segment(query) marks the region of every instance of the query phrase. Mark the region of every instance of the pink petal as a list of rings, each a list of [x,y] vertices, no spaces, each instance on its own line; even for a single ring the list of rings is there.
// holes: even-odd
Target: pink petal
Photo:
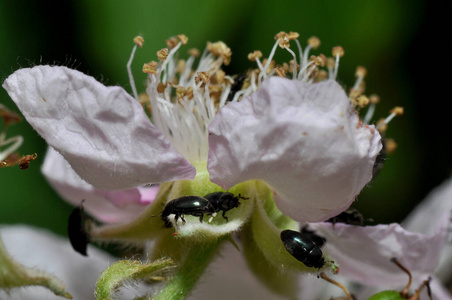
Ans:
[[[146,184],[193,178],[196,170],[171,145],[165,136],[152,124],[139,103],[119,87],[106,87],[93,78],[78,71],[62,67],[39,66],[18,70],[6,79],[3,86],[29,122],[48,143],[63,155],[80,177],[99,188],[110,189],[124,189]]]
[[[143,188],[143,187],[124,190],[112,191],[97,189],[79,177],[64,158],[56,151],[49,147],[44,163],[42,167],[42,171],[49,183],[63,199],[76,206],[80,205],[81,201],[85,198],[84,206],[85,210],[91,215],[103,222],[110,223],[126,222],[135,219],[146,207],[153,199],[158,191],[158,187]]]
[[[347,208],[361,190],[371,180],[374,161],[381,148],[380,136],[373,126],[363,125],[342,88],[334,81],[309,84],[277,77],[271,77],[263,83],[255,93],[238,103],[230,103],[221,109],[209,127],[209,154],[208,165],[211,181],[227,189],[238,183],[252,179],[261,179],[270,185],[276,192],[277,205],[282,212],[298,221],[313,221],[326,220]]]
[[[429,234],[435,231],[436,227],[436,220],[440,219],[446,212],[451,212],[448,236],[448,244],[443,247],[440,257],[440,262],[436,271],[435,272],[438,277],[445,282],[452,280],[452,271],[450,266],[452,265],[452,182],[452,178],[447,180],[442,184],[431,192],[424,201],[420,203],[404,221],[403,226],[409,230],[420,233]]]
[[[14,259],[25,266],[39,269],[56,276],[66,284],[66,290],[75,297],[73,299],[81,299],[85,300],[94,299],[94,289],[96,281],[101,272],[111,263],[116,259],[93,246],[89,245],[89,257],[84,257],[73,250],[68,240],[57,236],[45,230],[19,225],[21,226],[6,226],[1,228],[1,233],[5,246]],[[58,300],[64,299],[41,287],[26,287],[28,288],[13,289],[6,293],[0,289],[0,299],[9,299]]]
[[[336,223],[334,229],[332,223],[314,223],[310,225],[318,234],[326,238],[325,251],[333,257],[340,266],[340,274],[350,279],[369,286],[383,287],[387,289],[403,287],[407,283],[408,275],[389,260],[394,257],[412,273],[414,283],[419,283],[431,276],[438,262],[439,254],[445,241],[447,229],[446,224],[447,219],[445,215],[439,228],[434,234],[426,235],[406,231],[400,225],[395,224],[359,227],[340,223]]]

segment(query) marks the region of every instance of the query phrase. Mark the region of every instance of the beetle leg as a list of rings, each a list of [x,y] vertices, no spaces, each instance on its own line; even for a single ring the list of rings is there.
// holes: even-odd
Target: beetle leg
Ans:
[[[186,222],[183,215],[180,215],[180,217],[183,222],[184,225]]]
[[[226,211],[223,211],[222,216],[226,221],[227,223],[228,221],[228,217],[225,216]]]

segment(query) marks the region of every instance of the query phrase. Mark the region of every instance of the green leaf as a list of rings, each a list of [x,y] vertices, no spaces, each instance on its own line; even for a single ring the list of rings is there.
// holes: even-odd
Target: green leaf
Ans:
[[[30,286],[42,286],[47,288],[52,291],[56,295],[61,296],[72,300],[72,296],[66,291],[64,286],[59,279],[42,271],[28,268],[20,264],[13,260],[6,250],[0,236],[0,288],[6,289]]]
[[[140,261],[124,260],[116,262],[103,271],[97,281],[95,292],[96,299],[103,300],[113,299],[115,291],[116,291],[127,282],[150,278],[154,274],[158,271],[164,271],[174,266],[173,259],[161,259],[152,262],[143,264]]]

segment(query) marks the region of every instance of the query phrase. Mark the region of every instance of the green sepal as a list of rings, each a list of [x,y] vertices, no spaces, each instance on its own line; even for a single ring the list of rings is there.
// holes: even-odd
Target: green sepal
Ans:
[[[280,268],[276,267],[272,262],[268,261],[262,252],[257,246],[256,242],[252,238],[251,228],[248,224],[242,231],[242,239],[243,253],[247,261],[249,267],[254,274],[267,288],[280,295],[292,299],[296,299],[298,281],[299,277],[297,273],[291,270],[284,271]]]
[[[173,181],[168,183],[163,183],[160,187],[158,194],[152,203],[148,205],[146,209],[135,219],[129,223],[98,226],[92,226],[89,230],[90,241],[141,241],[151,239],[157,236],[164,226],[164,224],[160,217],[162,211],[169,198],[169,194],[173,185]]]
[[[74,298],[66,291],[64,286],[59,279],[42,271],[37,270],[25,267],[25,266],[13,260],[6,250],[6,249],[0,236],[0,288],[7,290],[13,288],[31,286],[43,286],[50,290],[56,295],[70,299]]]
[[[187,244],[184,250],[186,253],[182,262],[178,264],[177,270],[174,275],[162,291],[152,299],[161,300],[171,299],[173,300],[186,299],[189,294],[200,278],[209,264],[217,253],[222,242],[228,238],[226,236],[213,241],[204,243],[193,243]]]
[[[319,270],[315,268],[308,267],[291,255],[285,248],[281,240],[280,235],[281,231],[286,229],[295,230],[299,230],[298,223],[285,216],[279,211],[274,202],[273,193],[269,187],[264,182],[257,182],[256,206],[251,219],[251,232],[252,238],[266,259],[268,261],[284,272],[287,270],[306,272],[316,274]],[[325,258],[326,264],[320,269],[325,270],[329,270],[334,273],[337,273],[338,267],[330,258]]]
[[[115,299],[114,294],[119,288],[127,283],[133,283],[133,281],[148,279],[152,277],[155,273],[164,271],[174,267],[174,263],[172,259],[162,259],[143,264],[139,261],[125,260],[119,261],[114,263],[101,273],[96,283],[95,296],[97,300],[104,300]]]

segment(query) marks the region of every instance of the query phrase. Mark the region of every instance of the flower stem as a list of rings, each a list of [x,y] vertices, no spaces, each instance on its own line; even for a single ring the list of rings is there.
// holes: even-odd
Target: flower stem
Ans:
[[[186,299],[189,294],[197,282],[204,272],[206,268],[216,254],[219,247],[225,239],[224,237],[213,242],[206,244],[197,243],[193,245],[189,251],[187,256],[184,261],[180,266],[174,277],[171,280],[159,294],[154,299],[158,300],[167,299],[172,299],[176,300],[181,299]]]

